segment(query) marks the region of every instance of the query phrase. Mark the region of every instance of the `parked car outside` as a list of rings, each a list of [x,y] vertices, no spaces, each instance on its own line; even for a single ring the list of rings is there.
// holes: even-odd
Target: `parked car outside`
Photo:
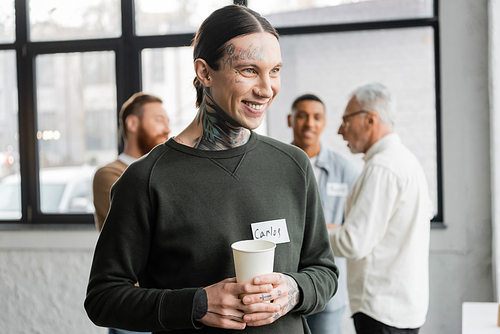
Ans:
[[[46,168],[40,170],[40,205],[42,213],[94,213],[92,193],[92,179],[96,170],[95,166],[84,165],[77,166]],[[17,173],[6,177],[0,181],[0,219],[4,220],[21,218],[21,206],[20,175]]]
[[[11,153],[4,152],[0,152],[0,179],[2,179],[8,176],[9,175],[14,174],[18,167],[18,153],[16,152],[9,152]]]

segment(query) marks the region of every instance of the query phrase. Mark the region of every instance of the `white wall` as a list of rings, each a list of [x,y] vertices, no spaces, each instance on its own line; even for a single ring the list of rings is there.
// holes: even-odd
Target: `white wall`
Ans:
[[[461,304],[465,301],[493,301],[493,292],[491,250],[492,236],[491,222],[489,105],[488,100],[488,38],[487,29],[488,23],[487,0],[442,0],[440,4],[441,67],[442,113],[442,140],[444,195],[444,221],[448,228],[444,230],[432,230],[431,235],[430,274],[430,305],[427,323],[423,326],[422,333],[461,333]]]
[[[461,331],[461,304],[465,301],[493,301],[491,238],[490,145],[488,89],[488,23],[487,0],[440,0],[443,165],[444,185],[444,216],[447,230],[432,230],[430,263],[431,287],[430,309],[427,322],[421,330],[422,334],[455,334]],[[97,328],[87,319],[83,305],[93,246],[98,235],[95,231],[20,232],[0,232],[0,328],[2,333],[47,333],[105,333],[104,329]]]
[[[489,65],[490,105],[491,158],[492,198],[492,216],[493,238],[493,254],[492,258],[493,264],[493,276],[495,291],[495,300],[500,300],[500,266],[496,264],[500,256],[500,205],[499,201],[500,197],[500,102],[500,2],[496,0],[489,0]]]
[[[86,315],[83,306],[93,253],[93,249],[98,235],[95,230],[82,230],[78,231],[0,231],[0,333],[19,334],[31,333],[36,334],[70,333],[75,334],[105,334],[108,330],[94,326]]]

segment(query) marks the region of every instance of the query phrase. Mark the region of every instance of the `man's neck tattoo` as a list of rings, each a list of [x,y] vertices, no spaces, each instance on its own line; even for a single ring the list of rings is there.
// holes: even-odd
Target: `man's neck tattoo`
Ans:
[[[197,140],[193,147],[204,150],[223,150],[240,146],[248,142],[250,135],[250,131],[244,128],[229,116],[213,99],[212,93],[210,87],[205,87],[203,100],[197,116],[197,122],[202,125],[203,133]]]

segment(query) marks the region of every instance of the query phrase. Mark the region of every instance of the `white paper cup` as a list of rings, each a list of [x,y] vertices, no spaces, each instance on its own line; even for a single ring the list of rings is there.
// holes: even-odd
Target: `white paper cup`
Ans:
[[[252,281],[254,277],[265,274],[273,273],[275,247],[276,247],[275,243],[271,241],[261,240],[244,240],[236,242],[231,245],[233,252],[234,263],[237,281],[238,282],[245,282]]]

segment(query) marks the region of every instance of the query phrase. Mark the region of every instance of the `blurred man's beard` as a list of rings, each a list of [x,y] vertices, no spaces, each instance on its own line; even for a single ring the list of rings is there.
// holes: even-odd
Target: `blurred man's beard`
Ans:
[[[142,155],[144,155],[148,153],[157,145],[163,143],[163,141],[162,137],[166,135],[163,134],[158,136],[154,136],[154,137],[149,135],[141,124],[139,127],[138,132],[138,139],[137,137],[139,149],[141,150]]]

